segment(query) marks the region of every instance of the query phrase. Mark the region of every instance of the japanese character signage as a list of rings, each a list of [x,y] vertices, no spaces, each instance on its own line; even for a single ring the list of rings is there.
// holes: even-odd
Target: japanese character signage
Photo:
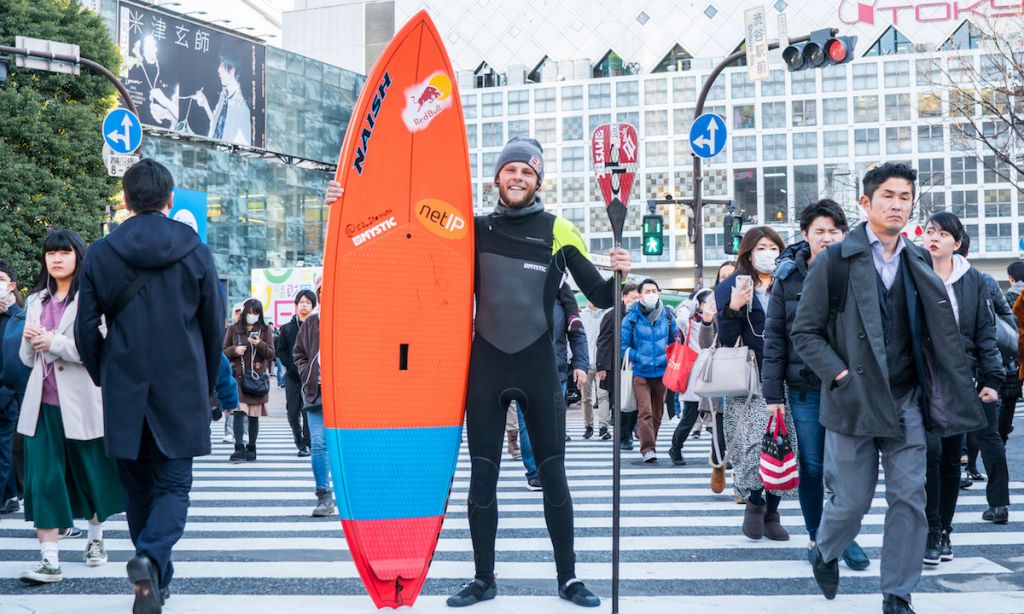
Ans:
[[[120,76],[138,109],[142,123],[168,130],[244,145],[263,147],[265,143],[265,46],[203,23],[131,3],[121,1],[118,10],[118,42],[124,62]]]
[[[746,39],[746,57],[748,69],[748,78],[752,81],[761,80],[769,77],[769,67],[768,44],[766,28],[766,19],[764,6],[744,10]]]

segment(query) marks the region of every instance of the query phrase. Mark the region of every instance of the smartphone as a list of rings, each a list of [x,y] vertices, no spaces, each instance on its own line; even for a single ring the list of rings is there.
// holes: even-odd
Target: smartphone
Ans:
[[[752,277],[749,275],[737,275],[736,287],[740,289],[747,289],[752,287]]]
[[[255,340],[260,338],[260,333],[258,332],[254,331],[249,333],[249,338]]]

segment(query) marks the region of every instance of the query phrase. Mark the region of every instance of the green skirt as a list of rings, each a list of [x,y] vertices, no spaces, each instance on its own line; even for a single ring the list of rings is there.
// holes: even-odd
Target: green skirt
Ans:
[[[25,469],[24,504],[25,519],[33,522],[35,527],[42,529],[73,527],[73,518],[90,519],[95,515],[101,521],[124,511],[124,495],[115,461],[105,455],[103,437],[86,441],[66,439],[64,431],[60,408],[42,403],[34,437],[24,437]]]

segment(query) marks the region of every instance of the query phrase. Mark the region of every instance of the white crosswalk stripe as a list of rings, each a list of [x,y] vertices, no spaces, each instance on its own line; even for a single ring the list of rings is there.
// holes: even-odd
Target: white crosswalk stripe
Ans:
[[[782,522],[793,535],[789,542],[751,542],[740,534],[743,507],[735,503],[731,487],[717,496],[709,490],[708,435],[685,444],[686,466],[670,466],[666,455],[658,466],[641,465],[638,451],[623,451],[621,570],[621,612],[774,612],[799,608],[802,614],[877,611],[881,533],[885,510],[884,475],[858,540],[873,561],[867,570],[855,573],[842,566],[841,596],[829,603],[818,594],[805,555],[807,537],[796,499],[782,502]],[[215,439],[214,455],[197,460],[188,528],[176,551],[174,594],[167,612],[273,612],[321,609],[349,612],[376,611],[362,589],[337,520],[310,518],[315,502],[309,459],[296,457],[286,423],[266,420],[261,424],[258,461],[235,465],[226,462],[232,447]],[[919,612],[1024,612],[1024,593],[1013,579],[1024,570],[1024,531],[1011,510],[1011,524],[999,527],[983,521],[984,489],[977,486],[961,493],[953,538],[956,560],[925,571],[914,600]],[[92,569],[80,562],[84,540],[61,541],[64,582],[37,588],[22,587],[16,576],[39,557],[34,533],[20,514],[0,518],[0,610],[49,612],[128,611],[131,601],[123,564],[134,554],[123,515],[106,524],[106,544],[111,563]],[[475,607],[482,612],[578,612],[555,595],[554,562],[543,518],[543,493],[526,490],[522,464],[505,454],[499,481],[498,599]],[[580,413],[570,412],[566,464],[576,515],[577,574],[603,598],[610,595],[611,441],[583,440]],[[463,444],[447,514],[434,561],[416,612],[447,612],[443,598],[474,574],[466,507],[470,460]],[[665,421],[659,439],[659,453],[666,454],[675,422]],[[1020,497],[1024,483],[1011,482],[1011,496]]]

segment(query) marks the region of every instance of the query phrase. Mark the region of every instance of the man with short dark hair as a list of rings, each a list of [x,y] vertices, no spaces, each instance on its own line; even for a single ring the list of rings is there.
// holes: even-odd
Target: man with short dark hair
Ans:
[[[128,576],[134,587],[136,612],[159,612],[168,594],[173,572],[170,552],[184,531],[192,479],[192,458],[211,453],[209,398],[214,389],[220,367],[224,312],[217,275],[211,252],[190,227],[166,217],[173,204],[173,178],[167,168],[152,159],[144,159],[129,168],[122,181],[126,205],[134,215],[91,246],[82,266],[76,338],[81,357],[94,382],[102,387],[106,454],[116,460],[125,491],[127,522],[136,553],[128,564]],[[108,329],[105,338],[98,329],[102,317]]]
[[[306,414],[302,410],[303,405],[300,375],[293,358],[293,350],[300,327],[313,311],[317,304],[316,296],[309,288],[298,291],[294,299],[296,311],[292,318],[280,328],[276,344],[276,356],[280,358],[285,370],[286,414],[299,457],[310,457],[310,431]]]
[[[611,371],[614,367],[613,335],[615,330],[614,309],[608,309],[600,324],[600,330],[597,342],[595,361],[599,386],[606,390],[610,399],[614,399],[617,393],[614,389]],[[620,407],[620,441],[616,443],[624,450],[633,450],[632,436],[637,420],[637,412],[635,408],[624,409]],[[623,318],[635,302],[641,299],[637,284],[631,283],[625,283],[621,288],[621,294],[623,305],[622,314]],[[622,385],[632,385],[628,381]]]
[[[886,163],[870,171],[864,176],[861,204],[867,219],[839,244],[820,253],[806,278],[791,333],[796,351],[822,381],[820,421],[825,428],[824,478],[833,493],[825,504],[816,537],[811,568],[825,598],[834,599],[840,582],[837,560],[859,532],[863,517],[871,505],[877,484],[879,456],[885,473],[887,502],[880,568],[884,614],[910,614],[911,593],[921,577],[928,526],[925,510],[926,430],[942,437],[975,430],[987,424],[980,401],[992,401],[987,390],[978,395],[961,344],[960,332],[943,282],[934,274],[928,254],[901,235],[913,208],[917,172],[903,164]]]
[[[7,335],[24,327],[24,310],[16,303],[17,289],[17,274],[5,261],[0,261],[0,515],[19,511],[20,505],[17,495],[17,477],[15,469],[14,440],[28,370],[21,363],[17,353],[17,346],[13,343],[4,344],[4,339],[12,336],[15,343],[21,335]]]

